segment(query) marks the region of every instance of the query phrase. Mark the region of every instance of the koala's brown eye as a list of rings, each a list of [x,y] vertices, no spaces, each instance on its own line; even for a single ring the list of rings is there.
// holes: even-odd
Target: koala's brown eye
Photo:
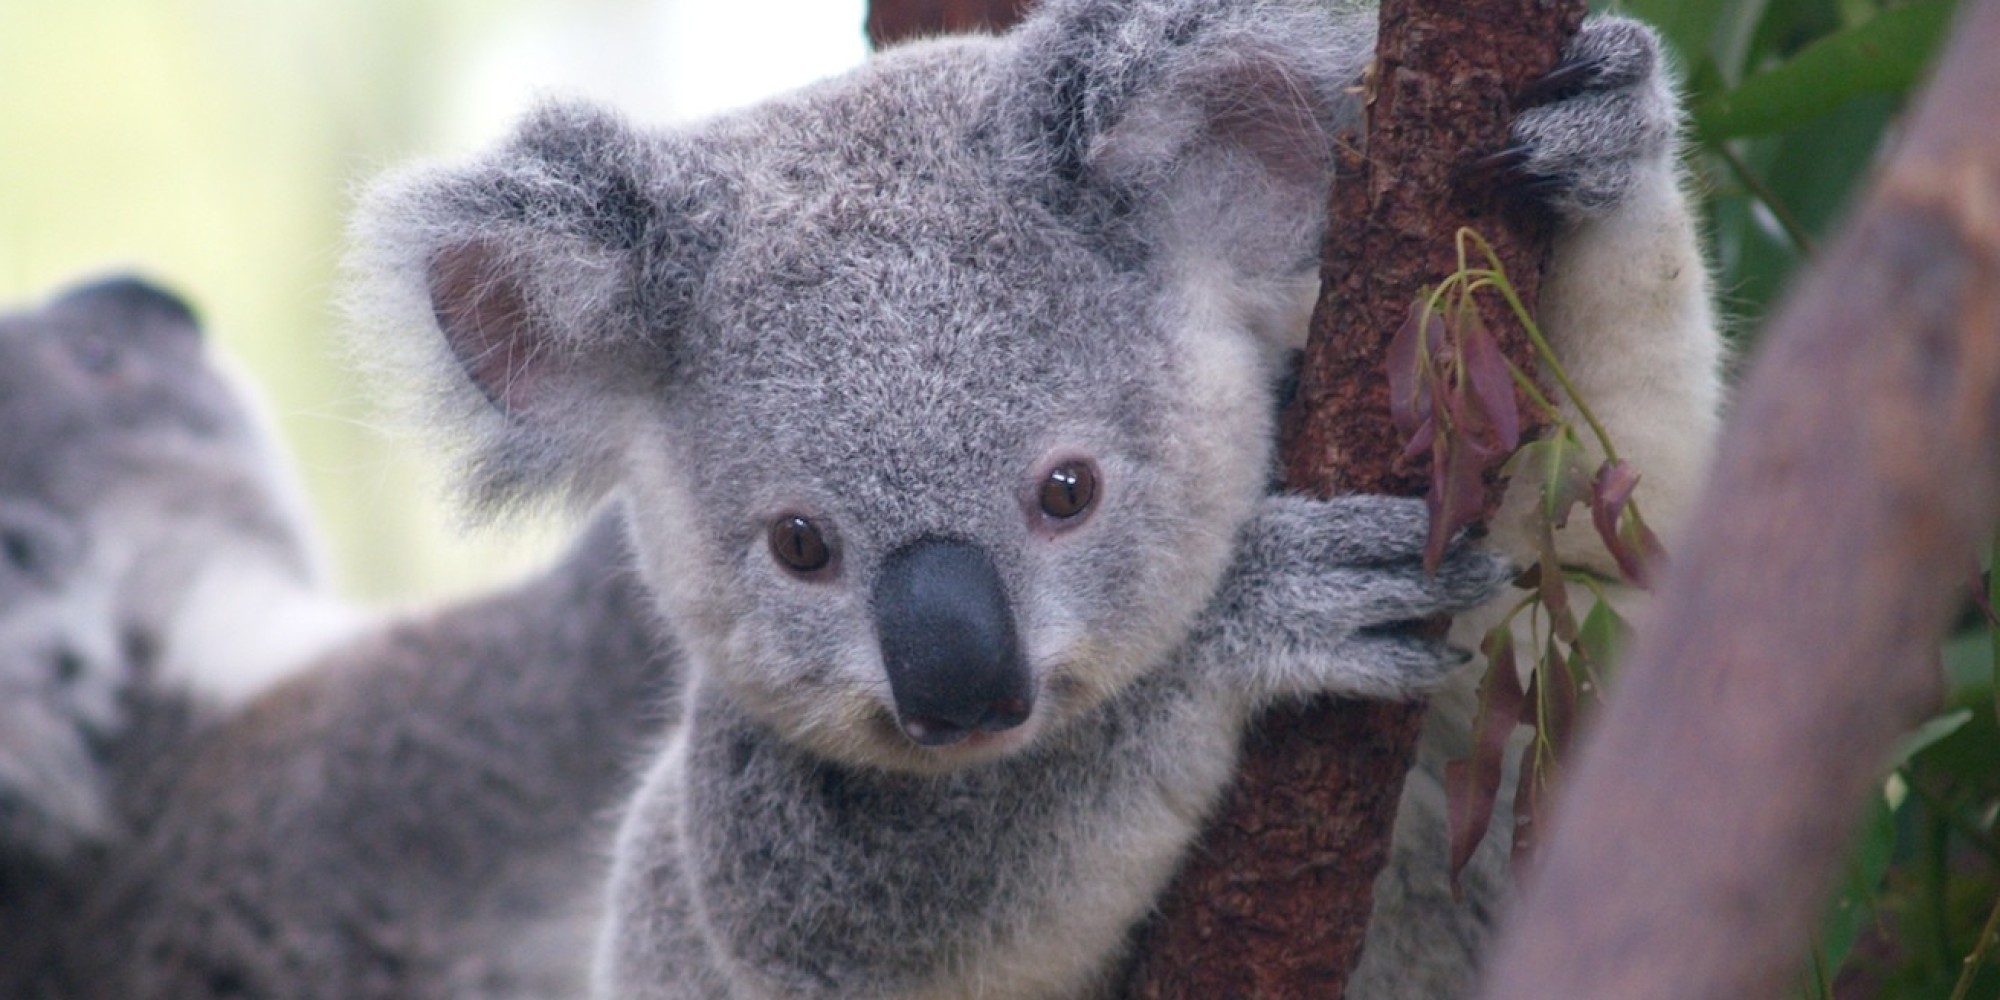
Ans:
[[[795,572],[812,573],[825,568],[831,561],[831,551],[820,529],[809,519],[796,515],[785,515],[771,523],[768,536],[771,551],[778,561]]]
[[[90,373],[102,375],[111,373],[118,365],[118,353],[111,343],[100,337],[93,335],[79,337],[73,344],[73,352],[79,366]]]
[[[1050,517],[1060,519],[1074,518],[1088,510],[1095,497],[1097,486],[1095,470],[1085,461],[1067,462],[1052,469],[1040,487],[1039,500],[1041,510]]]

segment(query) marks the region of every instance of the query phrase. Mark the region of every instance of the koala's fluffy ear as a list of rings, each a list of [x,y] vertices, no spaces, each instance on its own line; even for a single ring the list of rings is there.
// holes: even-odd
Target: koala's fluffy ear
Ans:
[[[562,490],[588,502],[609,485],[612,429],[628,425],[608,410],[629,405],[672,369],[675,336],[686,320],[702,269],[714,247],[716,184],[699,184],[690,152],[636,132],[613,115],[580,105],[552,105],[530,115],[505,145],[467,166],[417,169],[385,178],[368,193],[358,214],[353,264],[360,280],[350,308],[370,347],[407,359],[412,340],[423,344],[421,363],[389,365],[432,374],[427,425],[447,429],[447,440],[471,441],[464,476],[473,501],[488,506]]]
[[[1372,9],[1315,2],[1263,0],[1218,4],[1208,0],[1046,0],[1021,30],[1000,113],[1008,117],[1015,153],[1046,179],[1042,200],[1146,254],[1197,254],[1222,260],[1250,279],[1288,276],[1315,259],[1324,216],[1333,132],[1358,110],[1354,88],[1371,53],[1375,34]]]
[[[61,316],[77,316],[89,320],[92,327],[101,333],[128,338],[156,336],[198,339],[202,333],[200,320],[191,305],[173,292],[134,275],[116,275],[90,281],[64,290],[50,302],[49,311]]]

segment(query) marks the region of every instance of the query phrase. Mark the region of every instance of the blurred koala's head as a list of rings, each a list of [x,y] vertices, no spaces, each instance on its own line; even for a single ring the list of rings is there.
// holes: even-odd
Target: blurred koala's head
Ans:
[[[641,557],[665,613],[711,682],[787,737],[837,758],[911,770],[942,770],[1021,749],[1169,657],[1222,575],[1234,534],[1268,481],[1272,381],[1309,289],[1326,184],[1326,135],[1368,39],[1318,14],[1215,27],[1185,9],[1087,0],[1046,4],[1040,17],[1004,39],[939,41],[892,52],[846,78],[682,132],[644,133],[596,110],[564,105],[537,112],[499,149],[464,166],[410,170],[376,186],[357,229],[361,325],[403,335],[373,345],[432,376],[430,417],[462,442],[473,499],[489,506],[558,492],[589,499],[618,488],[628,496]]]

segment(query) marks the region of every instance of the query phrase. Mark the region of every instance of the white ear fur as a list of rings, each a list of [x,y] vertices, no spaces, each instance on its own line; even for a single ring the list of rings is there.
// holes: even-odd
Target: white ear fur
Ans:
[[[708,242],[675,189],[688,160],[663,140],[639,134],[613,115],[581,106],[553,105],[532,113],[503,147],[468,164],[407,170],[375,183],[361,204],[350,262],[358,280],[349,311],[369,353],[364,362],[388,372],[419,372],[430,383],[415,394],[424,409],[413,422],[439,430],[442,444],[459,452],[462,480],[475,507],[486,509],[556,495],[584,504],[598,500],[614,475],[610,467],[618,443],[610,429],[623,425],[605,410],[624,404],[631,380],[663,367],[656,358],[680,325]]]
[[[1139,244],[1178,267],[1177,258],[1198,256],[1219,263],[1240,282],[1283,282],[1311,269],[1323,228],[1333,132],[1354,116],[1358,105],[1351,93],[1373,46],[1372,12],[1331,10],[1316,4],[1269,2],[1259,16],[1219,18],[1210,4],[1176,0],[1112,3],[1107,0],[1053,0],[1022,33],[1015,69],[1024,143],[1041,145],[1044,164],[1082,189],[1065,200],[1096,224],[1126,227]]]

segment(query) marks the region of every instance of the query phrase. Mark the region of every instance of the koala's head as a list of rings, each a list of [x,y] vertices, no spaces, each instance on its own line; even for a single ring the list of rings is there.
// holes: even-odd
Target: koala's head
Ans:
[[[0,314],[0,475],[0,492],[46,505],[84,530],[98,577],[108,579],[126,616],[160,628],[199,564],[250,550],[303,580],[318,581],[324,569],[300,490],[278,452],[249,388],[227,374],[207,351],[199,322],[184,300],[148,282],[124,276],[96,280],[59,293],[41,306]]]
[[[1180,644],[1227,564],[1232,537],[1269,480],[1270,384],[1306,305],[1324,206],[1329,131],[1367,47],[1369,30],[1303,4],[1049,0],[1022,29],[1001,39],[938,41],[893,51],[851,75],[689,130],[643,133],[604,113],[566,105],[537,112],[500,149],[464,166],[410,170],[375,187],[357,229],[361,324],[399,334],[376,345],[435,375],[430,418],[463,442],[470,494],[487,507],[558,493],[589,499],[616,488],[627,494],[640,555],[665,614],[712,682],[787,737],[838,758],[912,770],[942,770],[1015,750],[1126,685]]]

